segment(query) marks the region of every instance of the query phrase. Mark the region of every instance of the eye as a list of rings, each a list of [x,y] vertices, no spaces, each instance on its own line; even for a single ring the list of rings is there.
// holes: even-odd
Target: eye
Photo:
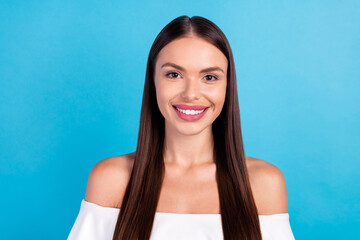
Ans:
[[[176,72],[170,72],[165,75],[166,76],[172,79],[175,78],[177,78],[177,74],[178,75],[180,74]]]
[[[213,80],[211,80],[211,78],[209,80],[209,78],[205,80],[211,81],[219,80],[217,79],[219,78],[214,75],[207,75],[204,77],[208,77],[212,77]]]

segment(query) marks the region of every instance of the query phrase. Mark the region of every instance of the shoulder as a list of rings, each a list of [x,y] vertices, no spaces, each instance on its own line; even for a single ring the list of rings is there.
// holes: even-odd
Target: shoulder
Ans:
[[[282,172],[279,168],[272,164],[263,160],[255,158],[250,157],[246,157],[246,164],[248,169],[251,187],[259,215],[266,215],[280,213],[286,213],[288,210],[288,206],[286,184],[284,176]]]
[[[105,207],[115,207],[120,208],[122,199],[124,195],[131,174],[134,156],[134,152],[128,154],[117,156],[107,158],[100,161],[94,165],[89,174],[86,189],[85,200]]]

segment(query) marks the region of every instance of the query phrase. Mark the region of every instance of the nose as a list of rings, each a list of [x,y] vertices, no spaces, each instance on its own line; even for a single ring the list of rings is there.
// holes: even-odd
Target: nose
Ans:
[[[200,82],[195,79],[186,79],[188,80],[184,81],[184,88],[181,95],[185,100],[186,101],[191,102],[189,101],[198,100],[200,97]]]

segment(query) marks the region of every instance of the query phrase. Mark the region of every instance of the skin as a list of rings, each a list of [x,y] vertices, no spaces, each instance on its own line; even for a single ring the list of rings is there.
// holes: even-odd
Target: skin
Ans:
[[[211,44],[202,39],[195,36],[187,36],[172,41],[160,51],[156,60],[154,79],[158,106],[165,120],[165,144],[164,153],[165,175],[156,212],[193,213],[220,213],[218,192],[215,175],[216,169],[212,155],[213,147],[211,125],[220,113],[224,104],[227,84],[226,76],[228,61],[221,51]],[[132,170],[134,153],[107,158],[97,163],[90,172],[85,196],[85,200],[103,206],[119,208]],[[251,187],[259,214],[266,215],[287,212],[287,199],[285,179],[279,168],[263,160],[246,156],[246,164],[248,169]],[[171,104],[201,105],[210,107],[206,113],[199,121],[185,121],[179,118]],[[215,71],[200,73],[202,69],[218,66],[223,71]],[[182,70],[171,66],[161,67],[168,62],[181,66]]]
[[[154,80],[156,89],[157,101],[160,111],[165,119],[165,139],[164,162],[183,169],[188,169],[202,163],[208,163],[212,162],[213,143],[211,126],[222,110],[225,99],[227,82],[226,75],[228,62],[224,54],[213,45],[197,37],[185,37],[173,41],[164,47],[159,53],[156,63]],[[172,104],[200,105],[210,107],[202,118],[196,121],[186,121],[179,118]],[[223,71],[214,71],[206,73],[200,73],[201,70],[207,68],[217,66]],[[184,69],[183,71],[170,66],[160,67],[166,63],[174,63]]]
[[[212,124],[221,112],[225,100],[227,83],[226,78],[228,62],[224,54],[213,45],[198,37],[184,37],[173,41],[164,47],[159,53],[156,63],[154,80],[156,89],[157,101],[160,111],[165,119],[165,145],[164,152],[165,174],[158,205],[158,211],[220,213],[215,173],[215,163],[212,155],[213,149]],[[186,121],[179,118],[172,104],[200,105],[210,107],[202,118],[196,121]],[[201,73],[200,70],[216,66],[222,70]],[[174,63],[183,68],[183,71],[171,66],[161,67],[166,63]]]

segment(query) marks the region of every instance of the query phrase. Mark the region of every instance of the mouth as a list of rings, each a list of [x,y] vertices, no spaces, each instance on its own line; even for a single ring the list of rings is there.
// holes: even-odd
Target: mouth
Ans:
[[[203,113],[206,109],[210,108],[208,107],[199,105],[195,105],[191,106],[191,105],[178,104],[176,105],[172,105],[175,110],[177,110],[177,111],[187,115],[197,115]]]
[[[206,107],[200,110],[189,109],[185,109],[179,108],[173,105],[173,108],[177,111],[187,115],[197,115],[202,113],[207,109],[210,107]]]
[[[210,107],[195,105],[197,106],[181,105],[172,105],[176,113],[179,118],[185,121],[196,121],[201,119],[205,114]]]

